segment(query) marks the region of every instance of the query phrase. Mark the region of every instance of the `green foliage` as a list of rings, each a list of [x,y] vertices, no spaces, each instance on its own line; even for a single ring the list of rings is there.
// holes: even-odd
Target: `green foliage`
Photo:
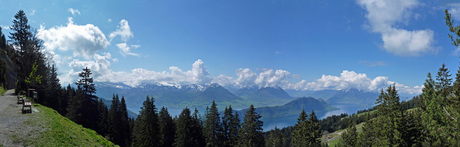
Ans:
[[[446,14],[444,18],[446,20],[446,24],[449,28],[449,31],[454,34],[448,34],[448,35],[452,42],[452,45],[456,46],[458,48],[460,44],[460,38],[459,40],[460,34],[460,26],[454,26],[454,21],[451,16],[451,15],[446,8],[445,10],[445,14]]]
[[[174,141],[176,134],[175,135],[176,128],[175,128],[176,126],[174,122],[167,109],[168,108],[163,107],[162,108],[159,114],[160,120],[160,126],[162,133],[163,143],[163,147],[172,147],[174,143]]]
[[[268,138],[265,142],[267,144],[264,146],[269,147],[283,147],[284,145],[284,140],[283,135],[282,135],[280,130],[275,126],[275,129],[271,131],[270,130],[270,134]]]
[[[204,134],[206,143],[206,147],[207,146],[211,147],[222,146],[223,135],[222,130],[219,114],[215,101],[213,101],[210,109],[207,109],[207,111],[204,129]]]
[[[33,87],[35,87],[37,83],[40,84],[41,84],[41,82],[42,76],[37,74],[37,70],[38,66],[36,60],[32,66],[32,70],[29,75],[25,80],[25,82]]]
[[[230,147],[237,146],[238,142],[239,130],[241,129],[240,120],[237,112],[236,111],[234,115],[233,112],[231,105],[227,108],[226,106],[224,113],[224,116],[222,117],[223,139],[223,146]]]
[[[113,141],[116,144],[122,146],[130,146],[131,144],[131,132],[130,130],[128,118],[126,104],[123,96],[120,102],[118,95],[114,95],[113,97],[112,104],[108,113],[108,123],[109,127],[108,136],[112,142]]]
[[[342,133],[341,138],[339,145],[340,146],[349,147],[353,147],[357,146],[358,139],[358,135],[357,130],[355,126],[355,121],[354,123],[353,119],[349,119],[351,120],[348,123],[348,128]]]
[[[193,117],[189,108],[185,108],[181,113],[178,118],[177,121],[177,127],[176,134],[177,136],[175,140],[174,146],[178,147],[193,146],[205,146],[205,141],[202,132],[202,128],[201,123],[198,117],[198,113],[196,109],[195,110],[195,114],[194,112]]]
[[[296,125],[294,126],[294,130],[292,133],[292,138],[291,142],[292,146],[296,147],[305,146],[305,145],[310,146],[320,146],[321,144],[321,135],[319,121],[316,116],[316,115],[312,109],[312,112],[309,117],[305,111],[306,110],[302,110],[297,121]]]
[[[263,123],[260,119],[261,115],[254,111],[256,110],[252,104],[249,109],[246,113],[244,117],[241,129],[239,133],[239,142],[238,146],[245,147],[253,147],[264,146],[264,138],[262,133],[262,129]]]
[[[159,120],[159,116],[158,116],[156,107],[154,103],[154,98],[151,99],[147,96],[146,100],[144,102],[139,115],[135,122],[133,132],[133,146],[146,147],[160,146],[163,144],[161,131],[160,129]]]

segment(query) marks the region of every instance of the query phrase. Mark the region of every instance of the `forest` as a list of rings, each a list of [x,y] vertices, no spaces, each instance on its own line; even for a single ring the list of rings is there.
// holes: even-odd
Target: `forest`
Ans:
[[[166,147],[175,146],[240,146],[244,147],[263,146],[277,147],[286,146],[328,146],[328,142],[321,141],[322,133],[345,129],[337,146],[459,146],[460,133],[458,120],[460,116],[460,65],[454,78],[444,63],[439,69],[434,78],[429,72],[421,94],[406,102],[401,102],[395,85],[391,85],[386,89],[382,89],[373,109],[359,111],[355,114],[345,114],[331,116],[322,120],[318,119],[314,111],[304,110],[300,113],[295,126],[263,132],[261,117],[253,105],[243,114],[239,114],[229,105],[221,113],[214,102],[204,112],[200,112],[195,108],[184,108],[179,116],[172,117],[166,107],[158,108],[155,104],[155,98],[147,96],[136,119],[128,117],[125,98],[114,93],[111,104],[108,108],[96,95],[97,89],[93,82],[91,69],[85,67],[79,74],[79,80],[75,83],[76,87],[60,85],[56,68],[49,56],[44,51],[43,41],[35,37],[36,32],[28,23],[27,17],[23,10],[19,10],[14,17],[9,37],[12,42],[8,43],[0,27],[0,47],[1,51],[0,70],[0,82],[3,88],[15,88],[16,93],[30,89],[35,89],[39,95],[39,103],[54,109],[62,115],[83,126],[94,130],[98,133],[119,146],[162,146]],[[445,10],[445,20],[450,32],[449,37],[457,48],[460,44],[460,26],[455,26],[449,11]],[[356,124],[363,124],[362,131],[357,131]],[[241,121],[239,115],[245,115]]]

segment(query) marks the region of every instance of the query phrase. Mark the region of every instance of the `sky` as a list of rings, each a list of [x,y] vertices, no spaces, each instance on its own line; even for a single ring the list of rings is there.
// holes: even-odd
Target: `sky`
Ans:
[[[278,0],[160,0],[111,1],[101,0],[82,1],[72,0],[2,0],[0,7],[0,25],[4,32],[10,32],[9,28],[12,24],[13,16],[20,10],[24,10],[31,26],[37,31],[36,36],[44,41],[44,51],[57,66],[61,84],[65,85],[76,82],[78,73],[86,66],[92,70],[95,81],[104,82],[123,83],[134,87],[146,83],[156,83],[167,85],[218,83],[223,86],[244,87],[276,87],[299,90],[345,89],[354,88],[369,91],[377,91],[394,83],[400,92],[410,94],[420,93],[428,72],[435,74],[444,62],[454,76],[458,68],[460,50],[453,46],[447,35],[449,31],[444,20],[444,10],[448,8],[455,20],[460,20],[460,2],[452,0]]]

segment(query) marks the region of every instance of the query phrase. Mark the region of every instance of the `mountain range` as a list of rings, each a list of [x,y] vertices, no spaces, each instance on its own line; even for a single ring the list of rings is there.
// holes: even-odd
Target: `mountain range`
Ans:
[[[97,96],[110,100],[114,94],[118,94],[120,97],[124,96],[127,102],[128,109],[137,112],[140,108],[147,95],[155,98],[155,103],[160,109],[162,105],[170,109],[182,109],[186,107],[193,108],[197,108],[204,111],[206,107],[211,105],[213,99],[215,100],[220,110],[222,110],[229,105],[236,109],[243,109],[248,108],[251,103],[256,107],[273,106],[281,106],[299,97],[313,97],[321,100],[333,105],[340,104],[352,104],[366,106],[372,106],[380,93],[375,92],[371,92],[354,89],[340,90],[299,91],[297,90],[285,90],[279,87],[251,87],[235,89],[231,88],[226,88],[216,83],[209,85],[197,85],[193,84],[189,85],[178,85],[171,86],[159,84],[144,84],[134,87],[129,86],[122,83],[96,83],[97,92]]]
[[[230,105],[243,117],[248,108],[252,103],[256,108],[256,112],[260,113],[264,122],[264,129],[271,129],[276,127],[293,126],[298,116],[304,108],[309,115],[313,109],[318,118],[323,118],[327,114],[342,113],[346,110],[339,110],[335,107],[343,108],[343,105],[362,108],[367,108],[373,106],[380,93],[359,90],[355,89],[339,90],[302,91],[292,90],[285,90],[279,87],[266,87],[226,88],[218,84],[202,85],[181,85],[177,84],[173,86],[158,84],[144,84],[134,87],[120,83],[95,83],[97,90],[97,96],[101,98],[111,100],[114,94],[118,94],[121,97],[125,97],[128,109],[133,112],[138,113],[142,104],[147,96],[155,98],[155,104],[158,110],[162,107],[167,107],[172,116],[179,115],[183,108],[197,108],[201,115],[205,115],[206,107],[210,106],[213,100],[215,101],[219,110],[222,111]],[[136,116],[130,112],[130,116]]]

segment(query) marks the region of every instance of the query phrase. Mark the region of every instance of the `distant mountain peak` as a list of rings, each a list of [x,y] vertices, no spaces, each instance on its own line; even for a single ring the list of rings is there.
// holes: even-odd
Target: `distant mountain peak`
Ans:
[[[213,83],[207,87],[214,88],[223,87],[217,83]]]

